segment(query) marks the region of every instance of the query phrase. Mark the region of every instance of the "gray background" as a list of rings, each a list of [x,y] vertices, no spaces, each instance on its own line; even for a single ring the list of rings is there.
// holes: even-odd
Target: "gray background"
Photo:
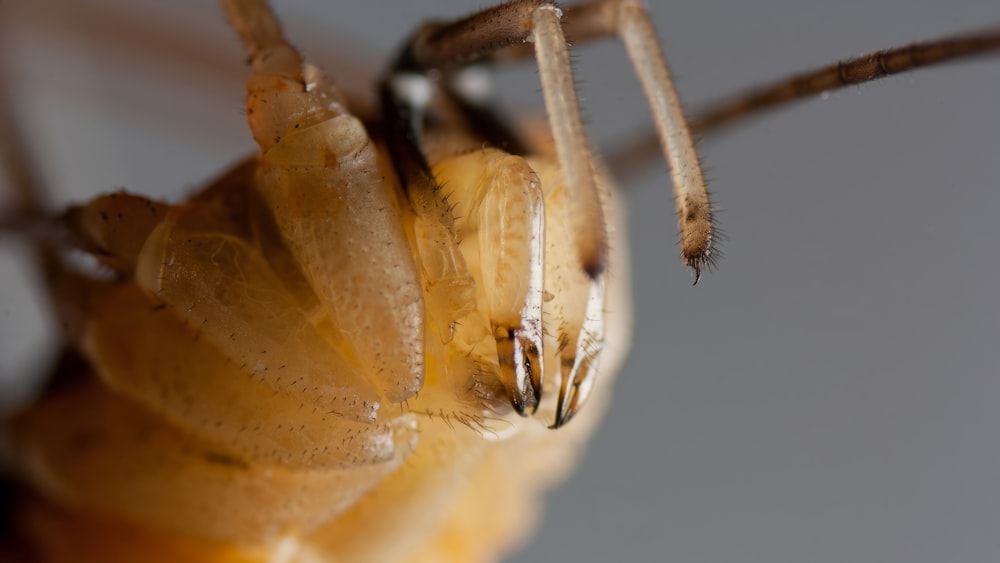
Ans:
[[[1000,377],[997,244],[1000,188],[1000,60],[990,59],[913,74],[833,94],[704,141],[700,146],[727,238],[720,268],[695,288],[678,259],[667,168],[660,163],[629,190],[636,311],[634,354],[620,377],[608,415],[572,480],[552,495],[540,534],[514,561],[839,562],[984,562],[1000,560]],[[64,197],[80,198],[119,185],[160,197],[190,189],[251,148],[240,113],[242,56],[212,3],[189,0],[154,9],[153,2],[18,1],[6,3],[5,52],[15,61],[16,93],[50,183]],[[677,0],[651,5],[687,107],[757,82],[867,51],[1000,22],[996,0],[858,2]],[[422,18],[463,14],[481,2],[407,2],[277,2],[292,38],[332,70],[344,56],[372,74],[402,35]],[[595,144],[606,147],[647,121],[642,99],[617,45],[577,50],[578,73]],[[8,241],[0,241],[0,363],[6,375],[1,397],[10,404],[25,387],[11,375],[26,373],[44,352],[37,339],[48,330],[21,286],[30,285]],[[538,103],[534,71],[513,72],[508,95]],[[178,60],[150,60],[144,44],[169,46]],[[145,30],[134,36],[134,19],[159,26],[163,36]],[[184,45],[201,61],[192,71]]]

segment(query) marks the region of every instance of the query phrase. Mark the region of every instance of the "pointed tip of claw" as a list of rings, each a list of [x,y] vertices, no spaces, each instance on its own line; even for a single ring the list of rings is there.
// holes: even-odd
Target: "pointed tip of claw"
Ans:
[[[515,411],[519,416],[524,417],[530,416],[529,415],[526,408],[527,404],[526,398],[518,393],[516,392],[512,392],[510,397],[510,401]]]
[[[694,280],[692,285],[697,285],[701,278],[704,271],[712,271],[716,265],[717,252],[711,253],[703,253],[684,257],[684,264],[694,272]]]
[[[555,420],[553,424],[548,427],[554,430],[559,428],[565,425],[571,421],[577,412],[577,409],[573,408],[565,411],[566,412],[557,413]]]
[[[534,399],[531,414],[533,415],[537,412],[541,402],[542,391],[540,383],[536,386],[533,381],[532,389],[534,393]]]
[[[536,412],[542,397],[544,369],[541,352],[541,331],[526,331],[520,328],[512,328],[498,327],[496,340],[501,380],[506,390],[513,409],[524,418]]]
[[[575,415],[578,411],[578,386],[571,384],[568,388],[561,391],[557,404],[555,420],[549,429],[557,429],[567,424]]]
[[[537,410],[539,401],[538,401],[536,392],[528,384],[523,388],[518,388],[514,387],[508,388],[508,397],[511,405],[516,413],[522,417],[527,417],[533,414]]]

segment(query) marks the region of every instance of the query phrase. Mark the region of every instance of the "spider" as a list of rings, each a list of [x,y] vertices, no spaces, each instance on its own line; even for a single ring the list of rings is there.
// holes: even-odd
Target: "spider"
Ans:
[[[731,206],[727,204],[724,204],[724,207],[731,209]],[[878,46],[882,46],[879,44],[874,44],[873,47]],[[670,236],[668,233],[664,232],[665,237],[666,236]],[[701,310],[703,313],[705,310],[704,306]],[[730,228],[729,230],[731,234],[732,232],[732,228]],[[660,249],[661,253],[663,251],[662,246]],[[656,302],[655,300],[653,301],[651,301],[651,303]],[[732,215],[731,211],[728,215]],[[843,96],[838,97],[841,98],[843,98]],[[717,174],[719,172],[713,172]],[[702,359],[703,362],[706,360]],[[661,215],[662,213],[662,208],[661,210]],[[732,254],[732,251],[729,253]],[[664,260],[665,262],[665,258],[664,256]],[[874,87],[873,89],[870,90],[874,90]],[[836,55],[836,53],[833,54]],[[714,165],[713,168],[715,168]],[[784,272],[781,273],[784,274]],[[720,282],[715,282],[718,283]]]

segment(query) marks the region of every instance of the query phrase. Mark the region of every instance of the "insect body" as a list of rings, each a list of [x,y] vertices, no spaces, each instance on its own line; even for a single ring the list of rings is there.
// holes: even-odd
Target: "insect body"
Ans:
[[[676,405],[672,403],[664,407],[663,401],[665,397],[669,397],[670,393],[661,393],[653,397],[646,397],[646,400],[656,398],[656,403],[651,405],[647,402],[645,407],[636,407],[636,413],[646,413],[645,424],[646,427],[653,427],[657,428],[657,435],[660,436],[663,431],[661,428],[667,428],[667,433],[674,425],[669,422],[674,413],[684,412],[683,404]],[[699,376],[699,379],[712,379],[704,374],[701,370],[710,371],[714,373],[716,370],[708,370],[703,367],[710,364],[714,361],[715,354],[701,352],[703,353],[695,354],[701,357],[700,369],[689,368],[679,370],[683,374],[689,374],[688,377]],[[465,534],[465,537],[469,537],[468,529],[474,529],[481,533],[485,526],[481,526],[481,523],[471,516],[475,511],[464,512],[464,517],[462,523],[463,526],[456,526],[456,530],[463,533],[458,535]],[[436,489],[431,487],[410,501],[415,505],[421,503],[427,503],[420,506],[432,505],[440,497],[436,496],[446,487],[442,485],[442,487]],[[407,535],[402,532],[408,532],[414,535],[409,537],[421,537],[427,532],[418,526],[413,528],[407,527],[401,527],[396,530],[403,535],[399,536],[401,543],[405,543]],[[405,505],[407,491],[405,486],[401,486],[399,489],[390,491],[387,495],[391,496],[391,502]],[[357,537],[345,538],[334,535],[333,538],[343,545],[349,544],[353,540],[357,546],[364,543],[370,543],[371,539],[367,536],[363,538]],[[499,512],[502,506],[502,501],[509,498],[500,494],[503,491],[497,491],[493,489],[486,490],[481,488],[480,493],[494,492],[499,494],[496,498],[492,498],[486,501],[496,507]],[[432,460],[430,466],[408,465],[408,467],[415,467],[418,472],[420,467],[424,467],[427,474],[433,473],[438,473],[441,467],[434,465]],[[633,464],[638,460],[642,460],[644,455],[642,449],[641,451],[630,453],[631,460],[622,460],[627,461]],[[516,454],[508,452],[504,449],[504,457],[513,459],[515,457],[520,459],[524,452],[519,448]],[[637,434],[633,434],[619,439],[619,444],[628,444],[634,441]],[[639,461],[640,472],[648,472],[653,468],[653,464],[644,464]],[[657,305],[661,303],[659,294],[653,299],[648,298],[644,303]],[[574,420],[573,424],[568,426],[559,432],[572,431],[582,420]],[[681,346],[681,349],[688,350],[700,350],[696,344],[689,346]],[[656,383],[648,380],[651,378],[644,378],[642,385],[645,386]],[[84,529],[85,532],[90,532],[89,537],[94,538],[99,536],[93,532],[93,530]],[[449,475],[454,475],[449,473],[444,473],[441,477],[441,482],[445,482]],[[647,370],[651,373],[657,374],[661,372],[662,368]],[[649,420],[648,416],[656,412],[656,418],[655,422]],[[728,267],[739,267],[740,260],[737,257],[735,264],[732,264]],[[662,254],[662,245],[657,245],[657,255]],[[657,381],[668,379],[664,375],[653,379]],[[418,455],[412,458],[415,464],[421,459]],[[659,530],[662,526],[659,522],[655,522],[655,527]],[[662,343],[658,341],[656,348],[663,348]],[[662,353],[658,357],[658,362],[663,362]],[[669,236],[669,232],[664,231],[663,235]],[[695,318],[691,316],[680,315],[686,318]],[[648,438],[642,441],[649,445]],[[799,186],[798,190],[803,190],[806,188]],[[739,372],[742,377],[746,377],[743,372]],[[661,490],[654,487],[653,492]],[[782,270],[779,268],[775,268],[771,271]],[[664,483],[658,481],[658,487]],[[615,526],[608,526],[609,529],[618,527]],[[608,336],[612,335],[609,328]],[[173,560],[184,559],[175,557]],[[655,238],[662,240],[663,236]],[[638,380],[633,385],[639,385]],[[216,461],[226,461],[224,458]],[[539,463],[544,463],[544,460],[539,460]],[[730,217],[736,213],[729,213]],[[662,363],[657,363],[658,366],[662,366]],[[412,525],[413,521],[406,523]],[[662,292],[662,287],[657,289]],[[704,306],[699,310],[704,311]],[[664,422],[664,417],[666,417],[667,422]],[[683,380],[685,376],[679,376]],[[660,469],[656,469],[659,475]],[[524,525],[523,521],[518,524]],[[464,431],[460,427],[459,431]],[[648,450],[648,445],[644,447]],[[697,460],[697,455],[693,457]],[[664,475],[660,475],[661,480]],[[562,545],[569,545],[567,544],[559,543]],[[692,74],[690,71],[686,74]],[[671,380],[677,380],[672,377]],[[664,503],[665,506],[670,503]],[[592,404],[591,407],[597,406]],[[694,300],[698,300],[697,296]],[[640,401],[644,398],[640,397]],[[595,532],[604,530],[596,530]],[[179,549],[183,549],[182,545]],[[171,557],[167,556],[168,560]],[[836,51],[832,54],[838,53]],[[652,556],[647,558],[654,558]],[[405,514],[405,512],[400,513]]]
[[[475,128],[450,133],[447,113],[430,120],[422,136],[409,115],[434,110],[420,90],[431,85],[416,72],[435,41],[414,41],[406,64],[383,82],[384,122],[368,129],[348,108],[346,99],[289,45],[264,2],[236,1],[222,3],[250,53],[253,75],[248,84],[247,119],[261,152],[182,204],[173,206],[119,192],[71,209],[60,221],[72,242],[118,274],[111,280],[74,273],[53,257],[43,259],[67,335],[85,363],[62,365],[51,389],[7,428],[19,468],[42,496],[26,498],[21,529],[43,559],[145,560],[152,551],[167,560],[294,557],[299,560],[393,561],[410,557],[474,560],[489,557],[528,531],[532,497],[557,475],[595,421],[599,408],[552,444],[550,431],[578,414],[589,394],[609,384],[595,381],[598,368],[614,374],[626,348],[628,313],[613,190],[584,159],[576,162],[593,194],[568,181],[560,142],[587,147],[580,137],[554,136],[560,163],[543,151],[526,158],[483,146]],[[522,9],[537,21],[535,36],[565,50],[556,9],[522,1],[495,10]],[[580,235],[576,200],[590,196],[597,206],[594,242]],[[153,529],[138,542],[121,528]],[[471,529],[467,506],[482,507]],[[559,76],[562,100],[573,83]],[[605,325],[613,329],[605,355]]]

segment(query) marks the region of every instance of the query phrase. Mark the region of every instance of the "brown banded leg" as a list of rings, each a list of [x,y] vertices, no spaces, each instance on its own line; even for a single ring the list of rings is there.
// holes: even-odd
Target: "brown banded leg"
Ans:
[[[982,32],[967,33],[901,47],[877,51],[777,80],[769,84],[727,96],[723,100],[709,105],[707,109],[696,113],[690,121],[691,129],[697,134],[707,133],[823,93],[913,70],[997,53],[1000,49],[1000,29],[996,28]],[[616,148],[608,154],[608,162],[617,177],[627,177],[654,162],[658,154],[658,139],[652,131]]]
[[[834,90],[875,80],[919,68],[996,52],[1000,50],[1000,29],[995,29],[987,32],[957,36],[878,51],[798,74],[713,105],[692,119],[692,128],[698,132],[712,130],[793,102]]]

